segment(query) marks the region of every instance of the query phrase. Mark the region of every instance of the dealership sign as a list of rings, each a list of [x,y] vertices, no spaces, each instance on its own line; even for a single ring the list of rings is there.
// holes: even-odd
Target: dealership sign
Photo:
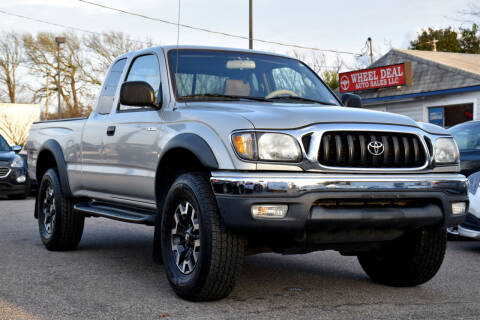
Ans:
[[[391,65],[368,69],[353,71],[339,74],[340,88],[340,92],[344,92],[364,90],[389,87],[407,85],[411,85],[412,81],[411,61],[399,64]]]

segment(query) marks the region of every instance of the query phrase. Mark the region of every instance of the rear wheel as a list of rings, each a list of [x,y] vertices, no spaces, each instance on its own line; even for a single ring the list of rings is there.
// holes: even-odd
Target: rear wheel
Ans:
[[[62,251],[75,249],[80,241],[83,233],[84,223],[85,216],[74,213],[73,208],[74,202],[64,197],[61,188],[57,173],[54,169],[49,169],[43,177],[39,188],[37,206],[39,230],[41,239],[47,249],[54,251]]]
[[[167,196],[163,213],[161,226],[162,254],[169,282],[177,294],[185,299],[193,301],[204,301],[221,299],[227,296],[233,289],[236,280],[240,274],[244,256],[244,243],[240,237],[227,229],[221,221],[216,202],[207,178],[199,173],[188,173],[180,176],[173,184]]]
[[[406,287],[420,285],[430,280],[438,271],[443,261],[446,248],[447,234],[444,228],[437,227],[435,228],[427,228],[408,232],[400,238],[384,246],[381,250],[357,256],[363,269],[369,276],[374,281],[381,284],[398,287]]]

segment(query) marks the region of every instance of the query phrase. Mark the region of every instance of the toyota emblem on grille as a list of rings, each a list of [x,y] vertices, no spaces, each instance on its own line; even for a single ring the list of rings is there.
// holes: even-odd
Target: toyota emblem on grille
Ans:
[[[384,151],[384,144],[378,141],[371,141],[368,145],[368,150],[372,155],[377,156],[381,155]]]

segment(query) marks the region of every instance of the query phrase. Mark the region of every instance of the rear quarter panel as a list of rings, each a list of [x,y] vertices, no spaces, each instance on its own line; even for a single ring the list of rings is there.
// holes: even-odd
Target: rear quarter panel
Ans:
[[[68,175],[70,186],[73,190],[81,180],[80,174],[81,152],[81,138],[83,129],[85,122],[85,118],[80,119],[74,119],[54,121],[37,122],[32,125],[28,142],[27,141],[28,153],[27,159],[29,170],[29,175],[33,180],[37,180],[36,173],[37,163],[38,157],[45,143],[49,140],[54,140],[60,144],[67,167]]]

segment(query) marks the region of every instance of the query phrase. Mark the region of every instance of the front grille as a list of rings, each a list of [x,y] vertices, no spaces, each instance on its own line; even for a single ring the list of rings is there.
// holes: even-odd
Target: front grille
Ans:
[[[4,167],[0,167],[0,178],[2,178],[8,175],[8,174],[10,170],[9,168]]]
[[[414,168],[423,166],[426,161],[426,152],[424,146],[419,137],[413,134],[388,132],[351,132],[343,131],[341,132],[327,132],[323,135],[319,149],[318,160],[321,165],[336,167],[375,168]],[[373,145],[369,146],[370,142],[380,142],[376,144],[378,148],[376,153]],[[383,150],[378,146],[383,144]]]

